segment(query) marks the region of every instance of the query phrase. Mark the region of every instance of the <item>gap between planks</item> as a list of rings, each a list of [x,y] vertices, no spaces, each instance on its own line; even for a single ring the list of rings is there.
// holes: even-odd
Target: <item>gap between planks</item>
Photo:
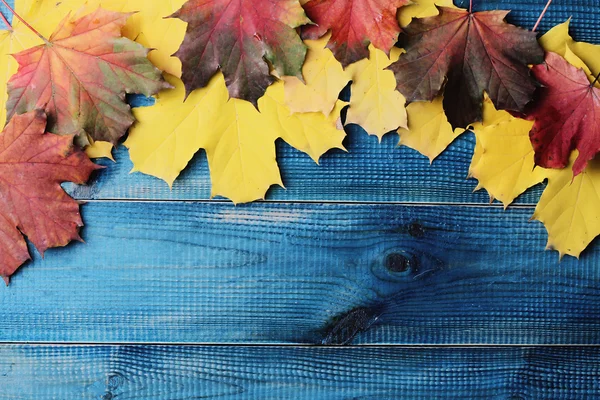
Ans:
[[[194,199],[139,199],[117,198],[106,198],[104,199],[76,199],[80,204],[95,203],[108,203],[112,202],[131,203],[188,203],[211,204],[228,204],[234,207],[239,207],[257,204],[266,205],[290,205],[303,204],[344,205],[348,206],[365,205],[389,205],[413,207],[430,207],[443,206],[473,208],[505,208],[503,204],[499,203],[493,203],[489,204],[476,202],[472,203],[436,202],[405,202],[383,201],[354,201],[343,200],[338,201],[326,200],[263,200],[240,204],[233,204],[230,200]],[[511,209],[534,209],[537,205],[533,203],[518,203],[506,207],[507,211]]]
[[[5,346],[21,346],[23,345],[41,347],[51,346],[70,347],[87,347],[91,346],[98,347],[129,346],[197,347],[216,347],[259,348],[299,348],[332,349],[366,348],[373,349],[434,349],[438,348],[453,349],[484,349],[507,348],[595,348],[600,349],[600,344],[483,344],[370,344],[326,345],[299,343],[250,343],[228,342],[219,343],[209,342],[94,342],[48,342],[11,341],[7,342],[0,342],[0,347]]]

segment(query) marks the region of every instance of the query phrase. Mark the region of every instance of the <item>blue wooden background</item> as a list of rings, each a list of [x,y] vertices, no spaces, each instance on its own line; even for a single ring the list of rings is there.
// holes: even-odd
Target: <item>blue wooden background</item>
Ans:
[[[0,399],[341,399],[600,399],[600,243],[594,242],[578,261],[568,257],[559,263],[557,253],[545,251],[546,233],[541,223],[528,221],[542,188],[531,189],[505,212],[499,204],[489,205],[486,193],[472,193],[476,182],[465,179],[475,141],[469,133],[458,140],[434,164],[410,149],[396,147],[397,136],[388,134],[381,143],[350,125],[345,143],[350,153],[328,152],[319,166],[283,143],[278,143],[278,158],[287,190],[273,188],[265,202],[239,206],[209,198],[210,185],[205,157],[200,153],[170,191],[164,182],[139,174],[129,174],[131,165],[125,148],[116,151],[117,163],[101,161],[106,167],[86,187],[64,186],[77,198],[88,203],[83,207],[85,243],[48,251],[44,260],[32,249],[35,259],[15,275],[10,287],[0,288]],[[598,0],[554,0],[540,31],[571,17],[574,38],[600,44],[600,5]],[[474,9],[513,9],[509,20],[531,29],[544,5],[542,0],[475,1]]]

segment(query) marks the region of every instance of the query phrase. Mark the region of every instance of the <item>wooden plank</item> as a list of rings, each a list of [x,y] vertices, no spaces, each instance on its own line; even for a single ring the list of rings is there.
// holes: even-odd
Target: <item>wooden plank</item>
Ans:
[[[359,348],[182,346],[47,346],[11,345],[0,347],[0,397],[14,399],[144,399],[335,399],[509,399],[513,400],[534,399],[591,399],[600,397],[600,351],[595,348]]]
[[[267,199],[275,201],[337,201],[463,203],[489,203],[489,196],[483,191],[473,193],[477,181],[466,179],[474,142],[473,134],[468,134],[456,141],[449,150],[431,165],[428,159],[409,148],[397,146],[398,135],[387,135],[380,145],[375,137],[369,137],[356,125],[348,127],[349,136],[344,143],[349,153],[337,150],[327,153],[318,165],[304,154],[279,141],[277,147],[279,164],[286,189],[275,186],[268,192]],[[166,183],[150,176],[139,173],[130,174],[132,167],[127,150],[122,148],[115,152],[117,163],[106,160],[98,161],[107,168],[98,173],[88,186],[64,185],[76,199],[142,199],[197,200],[210,199],[210,178],[204,152],[200,151],[170,190]],[[518,199],[522,203],[535,203],[539,197],[540,189]]]
[[[600,19],[600,5],[597,0],[553,0],[551,6],[538,27],[538,32],[544,33],[555,25],[564,22],[571,17],[571,31],[575,40],[596,43],[600,43],[600,33],[596,27]],[[481,1],[473,0],[473,11],[496,10],[512,10],[507,18],[509,22],[530,30],[534,25],[546,4],[547,0],[532,2],[528,0],[499,0]],[[458,7],[468,8],[470,0],[453,0]]]
[[[527,222],[532,210],[515,208],[509,212],[489,207],[313,204],[257,204],[235,207],[225,203],[141,202],[93,202],[84,207],[85,229],[82,236],[88,242],[48,251],[44,262],[39,258],[16,275],[10,287],[0,289],[0,342],[23,341],[217,343],[263,343],[546,344],[600,344],[600,248],[596,243],[577,260],[567,257],[559,264],[557,253],[544,251],[546,235],[541,224]]]

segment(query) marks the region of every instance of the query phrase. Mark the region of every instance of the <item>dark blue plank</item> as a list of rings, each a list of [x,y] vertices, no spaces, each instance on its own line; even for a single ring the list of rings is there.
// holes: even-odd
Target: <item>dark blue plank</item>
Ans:
[[[600,3],[596,0],[553,0],[538,29],[539,33],[544,33],[555,25],[563,22],[570,18],[572,19],[571,28],[575,40],[596,43],[600,43],[600,32],[597,27],[600,22]],[[478,11],[502,9],[511,11],[507,18],[509,22],[527,29],[532,29],[548,0],[473,0],[473,10]],[[453,0],[458,7],[469,8],[469,0]]]
[[[278,141],[278,159],[286,189],[274,186],[267,196],[267,200],[284,201],[336,201],[466,203],[489,203],[489,197],[485,192],[472,193],[477,181],[466,179],[474,142],[473,136],[469,133],[454,143],[449,150],[431,165],[427,159],[410,148],[396,146],[398,135],[387,135],[381,144],[377,143],[377,139],[362,133],[357,125],[348,126],[349,135],[344,144],[350,153],[336,150],[326,154],[318,166],[307,156],[290,147],[282,141]],[[99,161],[108,168],[97,174],[88,186],[78,187],[68,184],[67,188],[77,199],[150,199],[193,200],[210,198],[210,177],[204,153],[200,151],[170,190],[167,184],[155,178],[138,173],[130,174],[132,167],[126,149],[122,148],[116,152],[117,164],[107,160]],[[534,203],[540,195],[538,190],[520,199],[525,203]]]
[[[23,268],[8,288],[0,288],[0,341],[252,343],[526,344],[600,344],[600,246],[594,244],[578,261],[568,257],[559,264],[557,253],[544,251],[546,235],[541,224],[527,222],[531,210],[518,208],[509,213],[490,207],[305,204],[259,204],[235,207],[225,203],[135,202],[93,202],[84,207],[86,245],[80,242],[66,248],[48,251],[44,262],[36,255],[36,262]]]
[[[312,400],[353,399],[491,399],[504,400],[545,399],[577,400],[600,398],[600,352],[598,348],[364,348],[172,346],[12,346],[0,346],[0,397],[14,399],[129,399],[149,400],[208,399],[301,399]]]

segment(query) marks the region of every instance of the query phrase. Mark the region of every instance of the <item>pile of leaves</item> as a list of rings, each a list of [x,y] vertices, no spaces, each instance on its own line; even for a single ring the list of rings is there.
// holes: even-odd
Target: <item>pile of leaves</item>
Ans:
[[[505,22],[507,11],[473,12],[455,7],[451,0],[132,0],[15,0],[14,21],[0,32],[0,56],[3,64],[0,116],[4,127],[0,156],[8,161],[0,170],[1,259],[0,274],[6,281],[29,256],[23,234],[42,252],[79,238],[77,231],[82,224],[77,203],[60,189],[61,181],[84,183],[96,167],[87,157],[111,157],[111,151],[124,137],[135,170],[158,177],[171,185],[194,156],[203,148],[209,163],[213,196],[224,196],[239,204],[264,198],[271,185],[283,185],[276,159],[275,141],[280,138],[316,161],[329,149],[343,149],[344,124],[357,124],[380,139],[389,132],[398,132],[401,143],[434,160],[458,136],[471,129],[478,139],[469,173],[491,196],[508,206],[520,193],[545,180],[549,183],[533,215],[549,229],[548,247],[576,257],[600,231],[599,192],[595,189],[600,167],[594,158],[600,147],[599,47],[574,41],[568,34],[568,23],[560,24],[537,41],[536,33]],[[131,110],[124,97],[131,92],[155,97],[155,105]],[[350,101],[339,100],[340,91],[351,84]]]

